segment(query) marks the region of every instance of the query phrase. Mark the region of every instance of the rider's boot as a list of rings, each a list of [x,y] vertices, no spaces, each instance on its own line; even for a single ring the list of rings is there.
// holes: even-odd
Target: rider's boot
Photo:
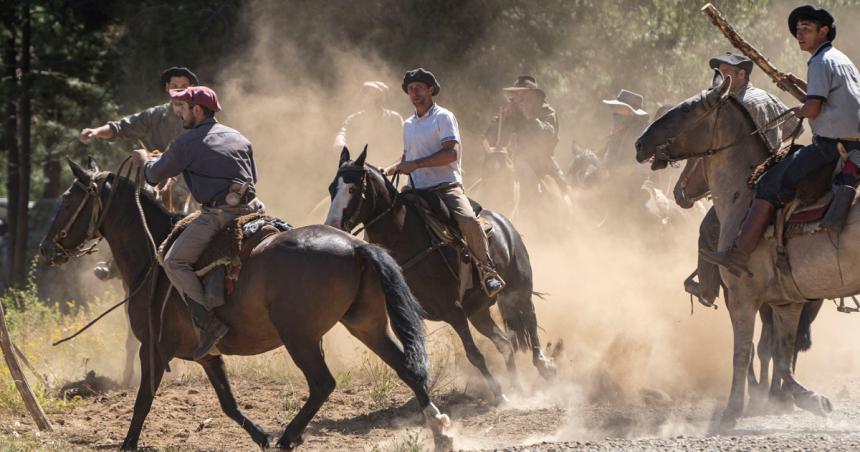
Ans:
[[[200,335],[200,341],[198,346],[192,356],[193,360],[198,361],[208,355],[212,349],[228,332],[229,328],[217,318],[213,312],[199,302],[188,298],[188,304],[191,311],[191,316],[195,326],[199,329]]]
[[[856,195],[856,189],[851,185],[835,185],[833,188],[833,199],[831,204],[821,222],[820,226],[823,230],[832,231],[839,235],[844,227],[852,204]]]
[[[701,249],[700,254],[705,260],[724,267],[739,278],[742,274],[753,276],[747,265],[751,254],[756,248],[768,225],[772,222],[776,209],[774,205],[767,201],[759,199],[755,199],[750,207],[737,236],[728,250],[716,252]]]
[[[497,272],[491,259],[488,256],[483,262],[479,262],[477,266],[479,271],[480,278],[482,282],[482,287],[485,293],[489,298],[493,298],[505,287],[506,283]]]

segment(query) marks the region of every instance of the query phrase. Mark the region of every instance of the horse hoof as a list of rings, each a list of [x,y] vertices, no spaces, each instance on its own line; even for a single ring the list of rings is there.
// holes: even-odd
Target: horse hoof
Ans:
[[[536,365],[542,378],[548,381],[554,380],[557,374],[557,369],[555,365],[551,362],[547,361],[543,361]]]
[[[797,406],[814,414],[823,417],[828,416],[833,410],[832,404],[828,398],[818,394],[812,393],[809,395],[795,397]]]
[[[733,430],[736,425],[738,416],[736,413],[726,410],[721,414],[715,415],[710,426],[710,433],[715,434],[721,434]]]
[[[434,448],[435,452],[449,452],[453,451],[453,444],[454,442],[453,437],[445,433],[434,436]]]
[[[291,441],[286,438],[282,438],[277,442],[277,447],[282,450],[295,450],[303,443],[303,439],[300,437]]]

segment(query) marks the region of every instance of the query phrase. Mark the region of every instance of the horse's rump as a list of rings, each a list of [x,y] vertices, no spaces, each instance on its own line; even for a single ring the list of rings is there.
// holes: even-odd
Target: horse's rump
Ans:
[[[846,226],[838,236],[820,229],[817,222],[789,226],[787,237],[786,252],[791,264],[791,273],[798,290],[806,299],[834,298],[848,296],[860,293],[860,275],[856,270],[860,262],[860,254],[849,245],[860,242],[860,209],[856,208],[856,200],[846,221]]]
[[[224,263],[238,264],[246,258],[257,244],[272,234],[292,229],[292,226],[279,219],[257,212],[237,217],[217,233],[198,260],[195,266],[198,270]],[[159,256],[162,261],[173,244],[186,227],[200,215],[199,211],[188,215],[176,224],[166,238],[159,247]]]

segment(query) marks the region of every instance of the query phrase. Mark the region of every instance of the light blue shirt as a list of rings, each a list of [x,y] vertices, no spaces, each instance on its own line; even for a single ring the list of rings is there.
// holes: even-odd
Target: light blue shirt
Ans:
[[[860,138],[860,74],[851,60],[841,52],[833,47],[829,41],[819,47],[808,62],[808,80],[807,99],[818,99],[822,101],[822,107],[818,117],[809,120],[813,134],[819,136],[829,138]]]
[[[422,189],[428,189],[442,184],[457,183],[462,184],[461,169],[462,144],[456,118],[450,111],[435,104],[423,116],[418,117],[416,113],[406,120],[403,127],[404,152],[406,161],[411,161],[434,154],[442,149],[442,143],[449,141],[456,141],[461,144],[461,148],[456,160],[446,165],[441,166],[417,169],[410,174],[411,180],[415,188]]]

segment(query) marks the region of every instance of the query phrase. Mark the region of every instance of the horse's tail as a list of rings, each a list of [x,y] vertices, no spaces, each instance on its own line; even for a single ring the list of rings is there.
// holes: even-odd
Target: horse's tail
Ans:
[[[356,253],[369,262],[380,281],[384,296],[391,327],[403,346],[406,359],[405,365],[420,379],[420,383],[426,383],[428,376],[427,357],[425,343],[424,326],[422,318],[423,311],[410,290],[396,261],[383,249],[375,245],[367,244],[356,247]]]
[[[521,295],[499,297],[498,302],[499,309],[504,325],[505,329],[514,334],[510,335],[511,344],[515,351],[531,350],[535,346],[540,346],[540,341],[537,335],[537,321],[532,296],[533,295],[544,300],[545,293],[535,292],[528,292]]]
[[[815,302],[804,303],[798,327],[795,345],[795,353],[809,350],[812,344],[811,331],[811,324],[816,317],[817,311],[814,305]]]

